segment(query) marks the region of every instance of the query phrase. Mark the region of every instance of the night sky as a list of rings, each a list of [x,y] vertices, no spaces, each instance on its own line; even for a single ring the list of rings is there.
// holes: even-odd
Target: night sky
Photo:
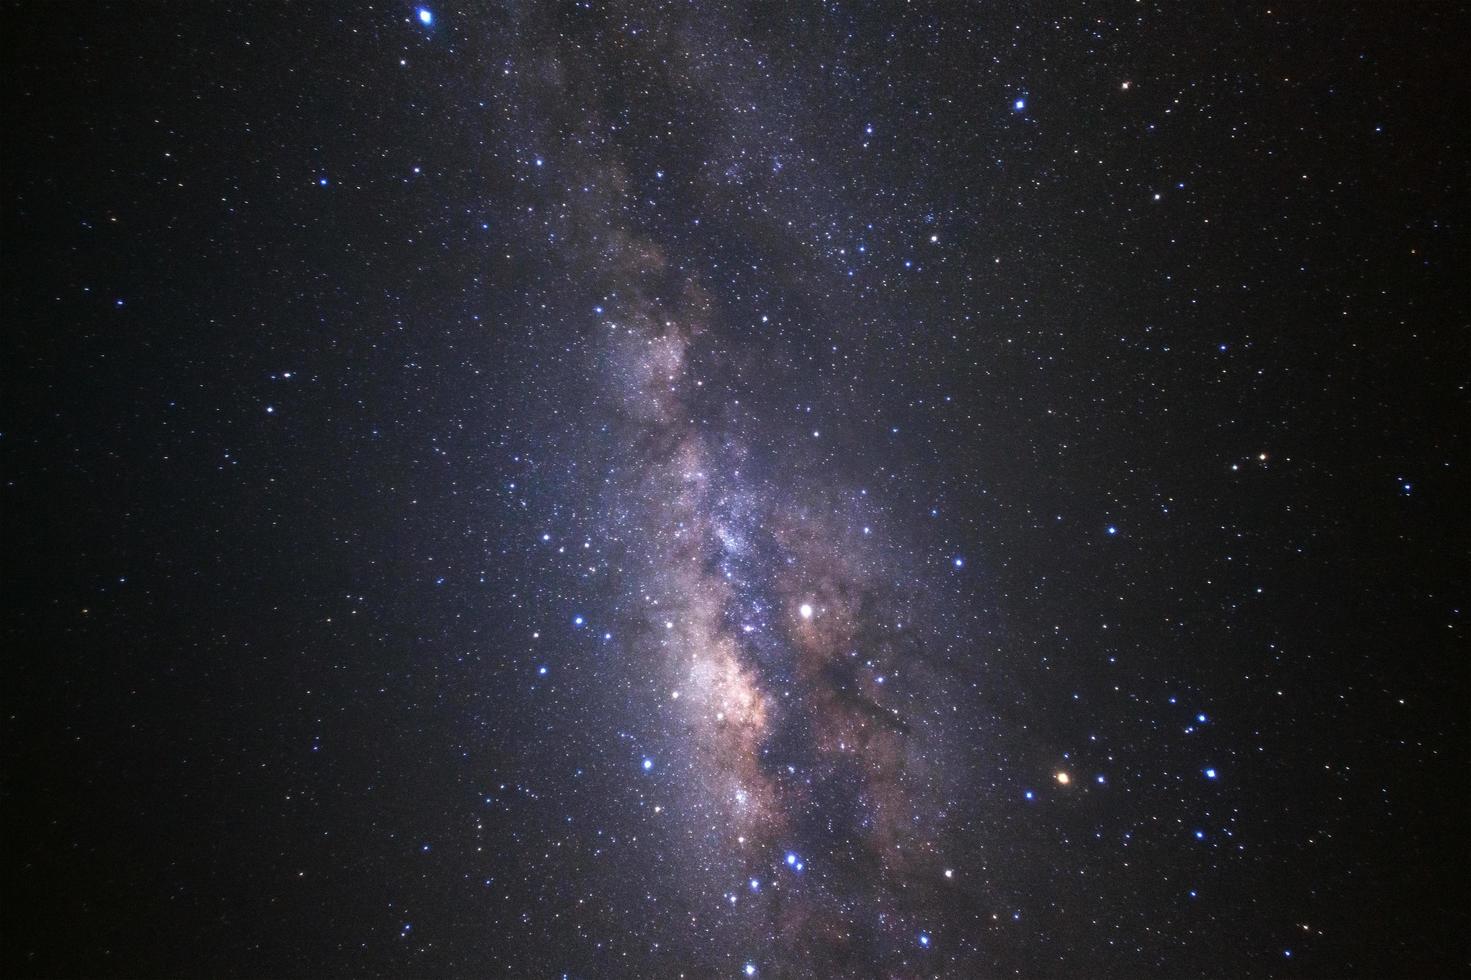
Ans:
[[[614,3],[433,4],[9,3],[2,15],[3,566],[0,973],[36,977],[1453,977],[1469,971],[1468,648],[1468,12],[1450,4],[1154,4]]]

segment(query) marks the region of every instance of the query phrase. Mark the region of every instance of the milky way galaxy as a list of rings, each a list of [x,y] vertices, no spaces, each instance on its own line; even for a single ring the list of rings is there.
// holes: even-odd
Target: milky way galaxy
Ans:
[[[1452,5],[1078,5],[840,2],[626,2],[5,4],[0,373],[2,974],[7,977],[352,978],[1333,978],[1460,976],[1468,926],[1466,571],[1466,229],[1463,12]]]
[[[707,967],[721,969],[731,949],[747,949],[798,973],[867,968],[884,949],[907,952],[933,915],[948,817],[944,783],[948,730],[976,731],[975,701],[941,712],[933,699],[958,679],[932,609],[921,609],[922,571],[881,543],[892,536],[883,509],[820,449],[790,452],[752,448],[763,419],[730,395],[761,370],[759,358],[724,336],[722,317],[698,275],[673,265],[658,244],[623,227],[611,202],[572,200],[567,213],[578,237],[576,274],[591,271],[600,299],[585,328],[585,403],[573,395],[568,452],[585,457],[590,442],[607,454],[589,530],[615,597],[607,616],[601,671],[627,701],[610,705],[639,753],[663,820],[649,832],[674,862],[674,881],[651,880],[693,907],[720,911],[707,927],[717,943]],[[599,185],[626,186],[622,163],[594,157],[573,165]],[[578,97],[557,96],[584,111],[597,97],[578,88]],[[573,144],[595,143],[596,112],[586,133],[573,132]]]

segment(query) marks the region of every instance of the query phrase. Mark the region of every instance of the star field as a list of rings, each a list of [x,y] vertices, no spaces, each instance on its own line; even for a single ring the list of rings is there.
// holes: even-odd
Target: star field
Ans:
[[[1455,49],[1466,15],[1454,5],[1206,8],[576,2],[493,5],[8,5],[5,9],[4,358],[4,973],[17,976],[1008,977],[1437,977],[1468,970],[1466,590],[1466,83]]]

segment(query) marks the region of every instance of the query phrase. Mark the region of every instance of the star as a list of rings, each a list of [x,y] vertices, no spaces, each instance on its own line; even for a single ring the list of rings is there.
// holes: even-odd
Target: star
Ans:
[[[1156,975],[1260,976],[1264,957],[1326,976],[1457,973],[1457,825],[1449,774],[1465,751],[1459,517],[1466,492],[1462,260],[1471,247],[1458,181],[1457,13],[1444,6],[1347,5],[1324,18],[1260,7],[977,17],[962,4],[929,5],[919,18],[826,4],[792,17],[730,16],[717,1],[687,0],[677,14],[580,0],[525,14],[460,3],[442,31],[432,1],[282,19],[265,5],[197,5],[188,18],[29,17],[13,46],[7,266],[6,544],[24,573],[6,639],[35,668],[6,673],[6,788],[21,832],[9,842],[26,901],[0,928],[30,975],[216,973],[221,958],[278,973],[311,935],[314,973],[352,975],[376,941],[404,946],[386,972],[517,976]],[[224,882],[232,901],[204,944],[160,908]],[[34,938],[82,896],[89,926],[63,945]],[[183,806],[161,819],[148,791],[161,785]],[[270,831],[213,839],[242,815]]]

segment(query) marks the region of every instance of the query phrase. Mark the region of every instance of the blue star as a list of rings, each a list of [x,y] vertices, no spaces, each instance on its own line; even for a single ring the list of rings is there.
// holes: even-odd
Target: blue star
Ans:
[[[1025,109],[1026,104],[1024,99],[1019,98],[1014,101],[1014,109],[1017,111],[1021,111]]]
[[[644,757],[641,764],[644,771],[651,771],[654,765],[653,759],[648,757]]]
[[[1203,771],[1206,778],[1213,780],[1217,778],[1217,771],[1213,768],[1207,768]]]
[[[955,557],[953,560],[954,567],[958,568],[962,568],[964,565],[964,561],[963,557]]]
[[[1109,525],[1106,529],[1107,533],[1112,536],[1118,533],[1117,527],[1113,525]]]
[[[420,23],[425,26],[431,26],[434,19],[432,12],[426,8],[418,8],[417,15]]]
[[[918,942],[921,947],[928,948],[931,942],[931,938],[925,931],[918,934]]]

